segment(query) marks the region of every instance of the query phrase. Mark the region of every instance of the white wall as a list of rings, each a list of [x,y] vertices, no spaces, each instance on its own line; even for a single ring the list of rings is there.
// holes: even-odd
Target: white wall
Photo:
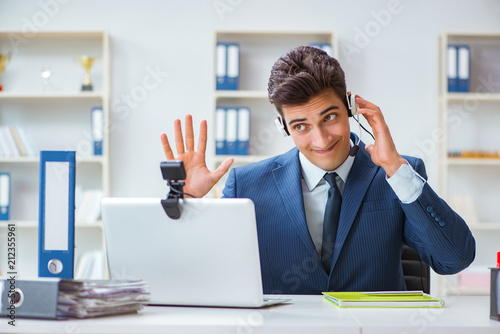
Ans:
[[[334,30],[338,33],[341,50],[339,59],[347,75],[348,88],[380,106],[391,129],[394,140],[401,153],[412,153],[422,150],[422,144],[428,140],[436,127],[437,95],[437,37],[444,31],[500,31],[500,2],[493,0],[455,0],[437,1],[383,0],[329,1],[313,0],[303,1],[283,0],[277,1],[255,0],[194,0],[190,1],[128,0],[63,0],[18,1],[0,0],[0,30],[22,30],[26,20],[31,21],[38,12],[45,11],[50,14],[50,20],[37,28],[50,30],[107,29],[112,39],[112,104],[115,110],[144,78],[148,68],[157,69],[166,74],[157,89],[150,91],[145,99],[130,106],[130,113],[125,117],[111,116],[115,129],[111,134],[112,196],[164,196],[166,189],[159,170],[159,162],[164,158],[159,139],[160,132],[173,133],[172,121],[192,112],[196,122],[209,116],[211,103],[210,90],[212,81],[211,62],[212,30],[221,28],[248,29],[309,29]],[[426,145],[424,157],[432,184],[436,184],[437,168],[436,151]],[[371,28],[369,40],[362,41],[360,32]],[[390,17],[379,14],[392,6],[397,9]],[[357,53],[349,54],[344,50],[350,46],[357,47]],[[220,10],[224,4],[227,11]]]

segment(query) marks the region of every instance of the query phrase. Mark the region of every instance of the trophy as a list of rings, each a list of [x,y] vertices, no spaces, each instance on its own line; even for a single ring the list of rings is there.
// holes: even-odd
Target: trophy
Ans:
[[[52,69],[51,71],[50,67],[43,67],[41,71],[42,85],[42,91],[45,92],[53,91],[54,89],[51,79],[52,75]]]
[[[2,73],[4,69],[5,69],[9,62],[11,58],[11,53],[9,52],[6,54],[0,54],[0,73]],[[4,90],[3,89],[3,88],[0,82],[0,91]]]
[[[85,70],[84,80],[82,86],[81,90],[84,91],[92,91],[93,89],[90,76],[90,70],[92,66],[94,61],[96,58],[95,57],[91,57],[87,55],[83,55],[78,58],[77,58]]]

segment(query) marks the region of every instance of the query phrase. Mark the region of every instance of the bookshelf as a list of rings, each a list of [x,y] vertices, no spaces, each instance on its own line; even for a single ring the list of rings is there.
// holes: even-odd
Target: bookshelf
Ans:
[[[43,150],[76,150],[76,186],[84,190],[102,190],[102,196],[109,196],[110,190],[109,134],[106,130],[110,120],[110,39],[107,31],[45,31],[29,34],[19,31],[0,31],[0,53],[11,52],[11,60],[4,72],[0,74],[3,89],[0,93],[0,126],[21,126],[31,136],[36,152]],[[5,249],[7,224],[16,225],[17,270],[19,277],[33,277],[38,275],[38,212],[39,190],[39,156],[5,156],[0,158],[0,170],[11,174],[10,221],[0,222],[0,248]],[[92,251],[104,251],[104,240],[101,221],[89,223],[77,220],[75,232],[75,265],[82,254]],[[94,155],[91,133],[91,109],[95,106],[101,106],[103,111],[104,130],[102,155]],[[93,91],[81,91],[84,74],[84,69],[75,58],[84,55],[97,57],[90,71],[93,87]],[[41,73],[48,68],[51,74],[50,80],[43,80]],[[6,271],[7,258],[2,256],[0,260],[0,268]]]
[[[500,123],[500,88],[498,84],[500,77],[500,32],[444,32],[439,39],[439,62],[438,127],[440,134],[436,144],[438,155],[438,191],[467,222],[476,240],[476,258],[472,265],[461,273],[447,277],[442,276],[438,277],[438,293],[445,295],[482,295],[489,294],[489,287],[462,286],[460,282],[472,274],[490,275],[488,268],[494,265],[500,237],[500,218],[496,209],[500,198],[500,158],[488,157],[480,157],[469,152],[500,152],[500,133],[497,128]],[[448,92],[448,61],[447,48],[450,45],[468,45],[470,49],[470,90],[465,92]]]
[[[216,169],[229,155],[216,155],[215,145],[216,121],[215,111],[217,107],[250,107],[250,144],[249,155],[235,155],[230,157],[235,159],[232,167],[248,164],[285,152],[294,146],[292,139],[282,137],[275,127],[274,120],[277,116],[276,108],[268,102],[267,85],[272,66],[277,59],[289,50],[300,45],[321,44],[331,44],[333,57],[338,58],[338,46],[336,34],[332,31],[279,31],[257,30],[216,30],[214,33],[212,53],[214,57],[213,61],[212,100],[211,117],[209,122],[210,144],[207,151],[207,159],[212,169]],[[238,43],[240,48],[239,63],[239,90],[216,90],[216,48],[218,42]],[[215,188],[215,197],[222,195],[225,179],[224,177]]]

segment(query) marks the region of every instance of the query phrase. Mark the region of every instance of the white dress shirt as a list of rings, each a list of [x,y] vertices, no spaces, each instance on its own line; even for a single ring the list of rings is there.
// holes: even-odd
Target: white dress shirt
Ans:
[[[323,223],[325,208],[328,196],[329,184],[325,181],[323,177],[325,173],[334,171],[325,171],[313,164],[301,153],[299,153],[299,160],[301,165],[302,179],[302,189],[305,211],[307,226],[313,242],[319,255],[321,255],[322,240],[323,234]],[[417,173],[413,169],[409,164],[401,166],[395,174],[390,178],[386,178],[389,184],[395,192],[397,196],[402,203],[410,203],[417,199],[420,195],[424,186],[425,180]],[[343,195],[344,186],[351,168],[354,162],[355,157],[349,156],[344,163],[335,170],[338,175],[336,180],[340,193]]]

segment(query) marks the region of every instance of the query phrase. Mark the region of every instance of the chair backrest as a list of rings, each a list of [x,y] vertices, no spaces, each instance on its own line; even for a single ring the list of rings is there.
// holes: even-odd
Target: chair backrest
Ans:
[[[407,245],[405,245],[403,250],[401,262],[406,284],[408,290],[422,290],[426,293],[430,293],[430,266],[421,260],[417,253],[411,248]]]

